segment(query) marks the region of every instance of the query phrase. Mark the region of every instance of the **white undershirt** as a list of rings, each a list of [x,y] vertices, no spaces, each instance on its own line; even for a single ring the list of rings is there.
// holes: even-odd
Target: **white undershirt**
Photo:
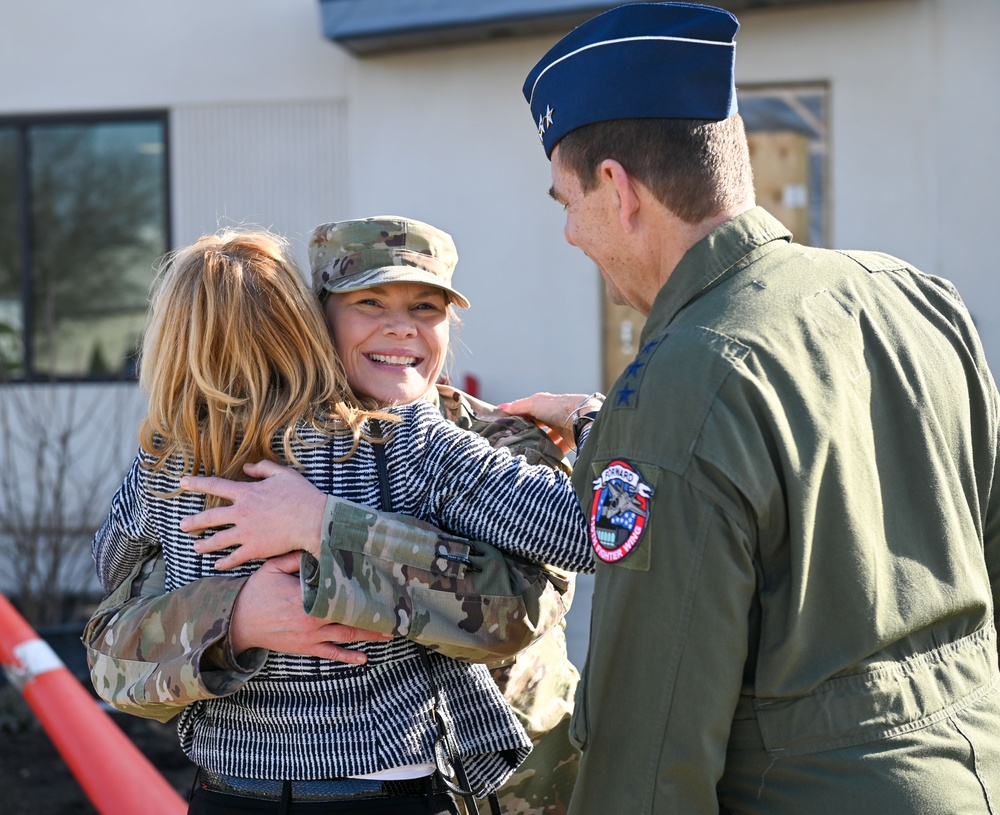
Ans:
[[[375,773],[349,777],[370,780],[398,780],[418,778],[422,778],[430,775],[435,772],[435,765],[430,763],[422,763],[397,767],[379,771]]]

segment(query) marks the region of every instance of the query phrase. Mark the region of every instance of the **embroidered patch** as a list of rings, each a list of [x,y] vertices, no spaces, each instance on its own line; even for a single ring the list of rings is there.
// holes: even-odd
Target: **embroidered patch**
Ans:
[[[625,461],[616,460],[609,463],[593,482],[594,494],[592,502],[589,526],[592,546],[598,558],[605,562],[617,562],[629,554],[638,544],[645,530],[649,512],[649,501],[653,494],[653,489],[643,481],[636,469]]]

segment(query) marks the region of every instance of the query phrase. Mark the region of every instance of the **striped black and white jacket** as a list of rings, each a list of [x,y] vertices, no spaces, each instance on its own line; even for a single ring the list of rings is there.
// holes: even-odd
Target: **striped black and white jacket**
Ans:
[[[182,714],[177,725],[183,749],[196,764],[215,771],[245,777],[279,779],[312,779],[362,775],[400,766],[433,762],[433,744],[437,733],[428,678],[414,642],[397,637],[390,641],[359,644],[369,657],[365,665],[349,665],[310,657],[271,653],[264,667],[234,695],[193,703]],[[584,518],[567,476],[543,466],[531,466],[448,422],[432,404],[422,402],[390,409],[403,420],[393,425],[385,449],[394,510],[425,520],[453,534],[488,541],[509,552],[575,571],[591,568]],[[107,591],[115,587],[158,546],[164,552],[168,591],[202,577],[219,575],[213,564],[225,553],[198,555],[192,548],[194,538],[178,530],[179,519],[202,510],[205,496],[187,492],[173,498],[158,497],[177,488],[179,463],[155,473],[140,465],[150,457],[140,453],[112,502],[111,513],[93,541],[99,578]],[[528,752],[530,742],[484,666],[464,664],[430,652],[431,663],[441,695],[441,713],[462,754],[471,784],[480,793],[499,787]],[[378,508],[380,486],[373,445],[365,441],[345,462],[333,462],[349,450],[350,437],[337,436],[326,447],[295,449],[307,478],[324,492]],[[250,574],[260,563],[251,562],[228,573]]]

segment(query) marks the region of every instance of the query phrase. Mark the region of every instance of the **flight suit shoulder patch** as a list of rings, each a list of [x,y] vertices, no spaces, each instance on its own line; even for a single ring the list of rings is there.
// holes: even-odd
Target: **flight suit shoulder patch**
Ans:
[[[592,547],[597,558],[606,563],[617,563],[634,551],[646,532],[654,489],[642,478],[636,467],[622,459],[617,459],[607,463],[592,483],[593,495],[588,523]]]

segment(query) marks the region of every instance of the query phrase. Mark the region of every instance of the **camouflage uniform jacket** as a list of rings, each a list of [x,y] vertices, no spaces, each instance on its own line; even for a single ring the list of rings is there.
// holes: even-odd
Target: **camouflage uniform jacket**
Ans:
[[[580,676],[568,657],[564,621],[560,616],[551,628],[518,652],[514,660],[492,667],[493,678],[514,710],[532,741],[532,751],[509,780],[498,791],[502,811],[519,815],[565,815],[578,776],[580,753],[570,742],[569,731],[575,693]],[[508,447],[511,451],[525,456],[530,463],[542,463],[554,468],[569,469],[558,448],[534,424],[505,414],[494,407],[453,388],[438,386],[439,405],[444,415],[463,428],[482,435],[495,447]],[[567,575],[564,602],[567,610],[573,594],[575,577]],[[540,624],[545,614],[547,599],[543,596],[538,605]],[[518,639],[516,630],[507,630],[511,646]],[[508,566],[512,580],[516,572],[515,563],[508,557]],[[507,620],[524,619],[511,614]],[[554,583],[558,577],[553,573],[549,578]],[[484,616],[481,628],[488,624]]]
[[[565,568],[580,569],[591,565],[583,515],[565,473],[529,463],[450,423],[435,406],[425,402],[386,409],[400,418],[383,447],[366,438],[354,450],[350,437],[338,433],[328,439],[303,426],[294,449],[306,477],[324,491],[368,507],[383,505],[380,494],[387,486],[399,511],[439,525],[468,540],[447,538],[448,554],[442,556],[439,548],[411,551],[405,560],[383,561],[377,552],[366,560],[383,570],[380,580],[396,582],[402,565],[440,571],[461,580],[472,564],[465,559],[474,546],[467,541],[488,540],[520,556],[533,553]],[[399,636],[363,644],[369,661],[356,665],[271,651],[262,670],[231,696],[202,700],[185,708],[178,720],[182,746],[192,760],[210,770],[255,778],[325,778],[356,775],[433,760],[438,733],[434,718],[427,715],[428,677],[417,659],[419,645]],[[168,591],[217,573],[218,555],[195,552],[191,538],[177,527],[181,519],[203,509],[204,497],[177,490],[182,464],[178,455],[159,470],[151,469],[152,460],[141,452],[113,500],[111,512],[94,540],[93,554],[104,586],[115,588],[134,566],[161,545],[165,554]],[[506,781],[530,751],[531,743],[485,666],[468,664],[433,653],[430,668],[441,688],[437,707],[474,788],[480,795]],[[237,566],[233,574],[252,574],[260,562]],[[379,475],[379,458],[385,458],[384,479]]]
[[[537,598],[537,612],[517,618],[523,622],[516,627],[509,625],[505,635],[510,653],[516,654],[516,660],[493,666],[493,677],[519,717],[529,735],[535,743],[571,714],[579,674],[568,658],[563,615],[569,610],[575,586],[575,576],[549,569],[537,574],[546,578],[550,586],[561,591],[561,605],[551,590]],[[438,385],[439,405],[443,414],[461,427],[483,436],[494,447],[507,447],[533,464],[543,464],[569,472],[569,465],[559,449],[536,425],[498,411],[495,407],[454,388]],[[512,580],[511,593],[518,592],[512,578],[524,568],[508,555],[506,559]],[[531,640],[525,622],[536,618],[534,629],[540,633]],[[575,768],[576,753],[567,742],[565,753]],[[526,591],[516,593],[525,602],[535,597]],[[483,639],[480,645],[485,648],[489,643]],[[488,624],[484,616],[481,628]]]
[[[332,565],[334,551],[351,551],[359,558],[372,553],[435,551],[450,540],[432,526],[409,517],[359,508],[332,495],[327,499],[323,565],[310,559],[314,581],[303,580],[305,606],[310,613],[368,629],[403,635],[455,659],[492,663],[494,677],[532,738],[550,729],[570,711],[578,674],[566,656],[563,616],[572,602],[573,579],[553,569],[544,569],[477,541],[472,558],[480,570],[460,570],[461,578],[411,566],[410,582],[373,581],[364,569],[336,577],[348,590],[332,593],[316,591],[316,580]],[[247,577],[205,577],[166,593],[162,556],[157,553],[140,565],[100,604],[83,634],[94,683],[103,699],[118,710],[166,722],[192,702],[227,695],[238,689],[264,665],[268,652],[254,648],[236,657],[229,646],[228,631],[235,601]],[[569,470],[559,450],[539,429],[453,389],[442,387],[439,403],[442,413],[461,427],[484,436],[494,447],[506,447],[532,462]],[[515,663],[511,657],[532,645]]]

